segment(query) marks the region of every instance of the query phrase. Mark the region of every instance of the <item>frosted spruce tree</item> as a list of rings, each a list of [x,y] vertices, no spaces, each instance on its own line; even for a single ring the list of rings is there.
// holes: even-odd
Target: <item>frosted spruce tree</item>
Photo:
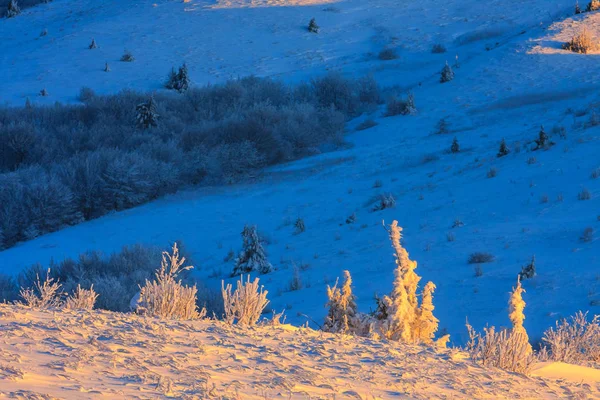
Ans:
[[[417,265],[416,261],[410,260],[408,253],[400,244],[402,228],[398,226],[397,221],[393,221],[388,230],[390,240],[393,248],[397,266],[394,273],[395,277],[392,293],[388,296],[384,296],[381,300],[383,307],[378,307],[381,315],[387,316],[380,324],[380,330],[384,337],[390,340],[397,340],[410,343],[421,341],[420,331],[427,332],[426,335],[432,336],[437,329],[437,321],[433,316],[432,292],[435,287],[431,282],[426,285],[425,295],[430,297],[426,300],[425,308],[419,309],[417,293],[418,284],[421,278],[415,272]],[[423,312],[423,319],[418,318]],[[426,326],[422,323],[426,321]]]
[[[308,31],[312,33],[319,33],[319,27],[316,23],[315,18],[312,18],[309,23],[308,27]]]
[[[436,287],[432,282],[428,282],[423,289],[422,298],[422,303],[418,313],[417,330],[417,336],[420,341],[427,344],[433,343],[433,339],[437,330],[439,321],[433,314],[434,307],[433,304],[433,293]]]
[[[21,11],[17,1],[15,0],[10,0],[10,1],[7,7],[6,17],[9,18],[15,17],[21,13]]]
[[[167,82],[165,86],[168,89],[175,90],[182,93],[188,90],[190,86],[190,80],[188,72],[187,65],[184,63],[179,69],[177,74],[173,68],[169,75]]]
[[[268,261],[266,252],[262,245],[262,244],[257,232],[256,226],[250,226],[246,225],[242,232],[243,244],[243,248],[234,261],[235,265],[231,276],[236,276],[254,271],[264,274],[271,272],[273,268],[270,262]]]
[[[456,153],[460,152],[460,146],[456,137],[455,137],[452,142],[451,147],[450,149],[451,153]]]
[[[446,63],[444,67],[441,72],[440,82],[443,83],[448,82],[454,79],[454,72],[446,60]]]
[[[328,301],[326,305],[329,309],[322,330],[326,332],[339,333],[356,333],[358,327],[356,299],[352,292],[352,279],[349,271],[344,270],[344,282],[341,289],[337,287],[337,283],[332,287],[327,286]]]
[[[96,42],[94,38],[92,38],[92,40],[89,46],[89,49],[96,49],[98,47]]]
[[[156,127],[159,116],[156,111],[156,104],[152,95],[149,100],[136,106],[136,120],[137,126],[143,129],[147,129],[152,127]]]
[[[528,357],[532,353],[532,348],[529,342],[528,335],[523,324],[525,319],[524,312],[526,304],[521,296],[525,292],[521,284],[520,277],[517,280],[517,285],[512,292],[509,301],[509,318],[513,326],[511,335],[514,335],[518,342],[522,343],[525,348],[525,352]]]
[[[499,151],[497,155],[497,157],[502,157],[508,155],[510,151],[506,143],[504,138],[503,138],[500,145]]]
[[[533,256],[531,262],[528,264],[522,267],[521,271],[519,274],[519,279],[522,280],[529,279],[535,277],[536,273],[535,256]]]

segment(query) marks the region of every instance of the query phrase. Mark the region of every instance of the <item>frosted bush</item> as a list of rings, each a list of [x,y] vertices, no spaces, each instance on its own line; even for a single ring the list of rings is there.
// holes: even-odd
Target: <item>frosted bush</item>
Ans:
[[[61,284],[53,278],[50,277],[50,269],[48,269],[44,281],[40,281],[39,275],[36,276],[36,281],[32,287],[26,288],[21,288],[20,297],[24,300],[19,304],[34,308],[47,309],[60,307],[63,303],[62,298],[63,293],[61,289]]]
[[[587,365],[595,363],[600,363],[600,316],[596,315],[589,321],[586,313],[580,312],[571,317],[557,322],[555,328],[549,328],[544,334],[542,340],[548,347],[549,358],[554,361],[558,361],[575,364]]]
[[[80,285],[78,285],[74,293],[67,297],[63,306],[67,309],[76,310],[92,310],[96,302],[98,295],[94,290],[92,284],[90,289],[82,289]]]
[[[588,28],[584,28],[580,33],[575,36],[568,42],[563,45],[563,49],[578,53],[586,54],[591,51],[596,50],[598,46],[595,40],[587,29]]]
[[[181,279],[177,280],[181,271],[191,270],[192,266],[183,266],[185,262],[185,258],[180,258],[179,252],[176,242],[173,246],[172,253],[163,252],[162,256],[161,267],[156,273],[153,281],[146,280],[145,286],[141,287],[140,290],[137,312],[143,314],[158,317],[172,319],[180,319],[185,320],[203,318],[206,314],[206,309],[202,309],[199,313],[196,303],[196,298],[197,290],[196,286],[187,287],[182,284]]]
[[[249,274],[245,283],[242,275],[238,281],[236,290],[233,293],[231,284],[224,285],[224,281],[222,281],[222,293],[224,304],[224,318],[226,322],[230,324],[237,323],[238,325],[251,326],[256,324],[265,308],[269,302],[266,297],[269,292],[264,290],[262,286],[259,287],[259,279],[255,278],[251,283]]]

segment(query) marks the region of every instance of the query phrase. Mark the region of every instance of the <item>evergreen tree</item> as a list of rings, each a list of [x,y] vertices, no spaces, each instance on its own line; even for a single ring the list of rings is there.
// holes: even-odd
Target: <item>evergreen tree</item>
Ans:
[[[315,18],[312,18],[309,23],[308,27],[308,31],[312,33],[318,33],[319,31],[319,27],[316,23]]]
[[[110,68],[108,62],[106,62],[105,65],[104,72],[110,72]]]
[[[581,14],[581,10],[579,5],[578,2],[579,1],[576,1],[575,10],[575,14]]]
[[[549,137],[545,131],[543,125],[542,125],[539,132],[538,139],[534,140],[537,145],[535,149],[535,150],[540,149],[545,149],[553,145],[554,143],[549,140]]]
[[[98,47],[96,43],[94,38],[93,38],[90,45],[89,44],[89,49],[96,49]]]
[[[440,82],[443,83],[448,82],[454,79],[454,72],[446,60],[446,63],[444,67],[441,72]]]
[[[26,98],[25,107],[26,109],[30,109],[32,108],[32,104],[29,97]]]
[[[182,93],[188,90],[190,86],[190,81],[187,66],[185,62],[179,69],[176,74],[173,68],[169,75],[166,85],[165,85],[167,89],[177,90],[178,92]]]
[[[530,278],[532,278],[536,275],[535,256],[533,256],[531,262],[525,266],[523,266],[521,271],[519,274],[519,279],[522,280]]]
[[[21,11],[17,1],[15,0],[10,0],[10,1],[7,7],[6,17],[9,18],[15,17],[21,13]]]
[[[433,339],[437,330],[439,321],[433,314],[434,307],[433,304],[433,293],[436,287],[430,280],[424,287],[422,295],[422,303],[419,311],[417,327],[417,335],[420,341],[429,344],[433,342]]]
[[[327,332],[340,333],[356,333],[358,322],[356,319],[357,315],[356,297],[352,294],[352,280],[349,271],[344,270],[344,282],[342,288],[337,288],[337,281],[333,288],[327,287],[328,302],[326,306],[330,307],[323,326],[323,330]]]
[[[453,140],[452,144],[450,149],[452,153],[456,153],[460,152],[460,147],[457,139],[456,136]]]
[[[154,100],[153,96],[151,96],[148,102],[142,103],[136,106],[136,122],[139,128],[147,129],[152,127],[156,127],[159,116],[156,111],[156,104]]]
[[[497,155],[497,157],[502,157],[507,155],[510,151],[506,143],[504,138],[503,138],[500,145],[499,151]]]
[[[523,325],[525,317],[524,314],[524,309],[526,305],[521,294],[525,292],[522,287],[520,279],[518,278],[516,287],[514,288],[509,300],[509,318],[513,326],[511,335],[512,334],[520,335],[523,341],[529,341],[528,335]],[[528,345],[528,354],[532,353],[531,345]]]
[[[243,248],[236,259],[232,276],[235,276],[255,271],[263,274],[271,272],[273,268],[269,261],[268,261],[266,252],[263,247],[257,232],[256,226],[250,226],[246,225],[242,232],[243,244]]]
[[[412,92],[408,92],[407,97],[402,114],[403,115],[412,115],[416,114],[417,110],[415,105],[414,96]]]

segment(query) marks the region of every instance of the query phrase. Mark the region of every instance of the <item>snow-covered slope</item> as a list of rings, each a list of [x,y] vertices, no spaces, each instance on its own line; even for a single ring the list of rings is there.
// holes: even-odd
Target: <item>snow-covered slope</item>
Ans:
[[[221,2],[106,2],[58,0],[26,11],[18,18],[0,21],[0,98],[18,105],[45,86],[51,95],[38,102],[73,101],[79,87],[86,85],[103,94],[123,88],[158,89],[171,66],[186,61],[196,84],[254,73],[296,80],[330,68],[357,75],[372,73],[381,84],[412,88],[419,113],[414,116],[382,118],[383,109],[373,115],[379,126],[347,135],[352,147],[268,170],[255,183],[185,191],[153,203],[50,234],[0,253],[0,267],[11,273],[33,263],[72,257],[90,248],[112,253],[131,243],[161,244],[181,239],[194,254],[197,274],[215,287],[231,270],[231,264],[222,262],[229,249],[240,249],[243,224],[254,222],[271,241],[267,248],[277,272],[261,277],[275,309],[287,309],[288,321],[296,324],[306,321],[305,314],[318,321],[324,316],[325,288],[345,269],[351,270],[361,310],[373,308],[373,294],[390,291],[394,264],[382,222],[397,219],[404,228],[406,247],[419,264],[418,273],[438,286],[434,301],[441,328],[447,330],[456,344],[465,341],[465,317],[476,327],[508,324],[505,301],[520,269],[535,254],[539,276],[525,282],[526,326],[534,340],[557,319],[581,309],[596,311],[600,301],[599,180],[590,177],[599,164],[600,126],[587,126],[598,108],[600,76],[594,72],[599,56],[571,54],[558,49],[576,22],[584,21],[600,37],[599,13],[569,17],[571,1],[492,2],[457,1],[344,1],[326,4]],[[529,151],[542,123],[550,133],[553,126],[566,128],[566,139],[551,133],[555,145],[546,151]],[[496,261],[482,265],[483,275],[477,278],[467,256],[474,251],[492,252]],[[447,58],[452,64],[457,53],[460,64],[453,81],[440,85],[438,73]],[[374,199],[380,193],[393,193],[397,208],[371,212]],[[304,288],[296,292],[286,291],[295,265],[306,264],[300,273]],[[400,59],[380,62],[375,55],[388,44],[397,47]],[[434,135],[436,122],[446,116],[450,134]],[[309,19],[314,16],[322,32],[313,36],[304,30]],[[495,157],[502,137],[513,151],[506,157]],[[117,62],[125,47],[138,59],[133,63]],[[302,216],[307,231],[294,236],[293,221]],[[447,153],[454,135],[463,149],[459,154]],[[444,54],[430,54],[432,44],[443,43],[449,50]],[[591,242],[579,239],[587,226],[597,231]],[[591,200],[577,200],[584,187],[591,193]],[[86,49],[93,36],[101,48]],[[355,224],[344,224],[350,214],[357,213]],[[108,59],[112,72],[101,71]],[[487,177],[490,168],[496,169],[496,177]],[[458,218],[465,226],[452,228]],[[49,35],[37,37],[46,26]]]
[[[491,398],[551,399],[556,398],[596,398],[600,396],[599,381],[588,381],[583,385],[577,382],[525,377],[496,370],[487,370],[474,364],[456,352],[372,341],[367,339],[329,334],[287,325],[246,329],[217,322],[169,322],[123,314],[103,312],[40,312],[0,304],[0,321],[2,362],[0,366],[0,395],[12,398],[67,398],[88,399],[101,397],[134,399],[165,398],[196,399],[224,398],[241,399],[295,399],[316,398],[371,399],[405,398],[416,399],[449,398],[458,399]]]

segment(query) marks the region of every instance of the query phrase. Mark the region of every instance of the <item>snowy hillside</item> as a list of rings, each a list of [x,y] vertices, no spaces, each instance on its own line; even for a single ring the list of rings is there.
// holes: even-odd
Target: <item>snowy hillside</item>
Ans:
[[[538,276],[525,282],[526,326],[532,339],[539,339],[544,329],[580,309],[600,313],[600,180],[591,176],[599,166],[600,126],[595,115],[600,112],[598,54],[571,54],[559,48],[584,23],[600,38],[600,12],[572,16],[572,0],[527,2],[420,1],[396,2],[387,0],[326,2],[219,2],[139,1],[134,2],[58,0],[26,10],[17,18],[0,20],[0,101],[20,106],[28,96],[34,103],[73,102],[82,85],[103,94],[126,88],[159,90],[171,67],[186,62],[196,85],[252,74],[298,81],[331,69],[358,76],[373,74],[380,84],[413,90],[417,115],[383,118],[384,108],[349,124],[348,148],[269,169],[253,183],[185,191],[150,204],[71,227],[0,252],[0,267],[10,274],[34,263],[73,257],[87,250],[118,251],[123,245],[138,243],[163,245],[181,239],[194,256],[198,276],[215,288],[232,271],[232,263],[223,261],[229,250],[240,250],[243,224],[252,223],[271,241],[266,250],[277,271],[261,277],[275,310],[287,309],[287,322],[323,321],[326,288],[346,269],[351,270],[361,311],[373,309],[373,295],[390,291],[394,264],[382,222],[397,219],[404,228],[404,243],[425,281],[434,280],[436,315],[454,343],[465,342],[465,318],[478,329],[486,324],[507,325],[506,300],[520,270],[535,254]],[[492,253],[494,262],[482,264],[480,277],[466,259],[474,252]],[[452,82],[440,84],[438,75],[446,60],[453,65],[457,54],[459,64]],[[531,151],[542,124],[555,144],[546,150]],[[374,212],[378,194],[393,193],[397,207]],[[301,290],[288,291],[295,265],[301,266]],[[395,48],[400,58],[388,61],[378,60],[377,53],[387,47]],[[366,117],[378,121],[378,126],[355,133],[352,129]],[[305,26],[313,16],[322,29],[318,35],[308,33]],[[293,221],[303,217],[307,231],[294,235]],[[505,158],[496,156],[503,137],[511,151]],[[126,48],[137,58],[132,64],[118,61]],[[446,117],[448,134],[435,134],[440,119]],[[431,47],[439,42],[449,50],[443,54],[432,54]],[[448,152],[455,136],[462,150],[455,155]],[[597,232],[588,240],[580,239],[588,226]],[[344,222],[354,212],[357,220],[352,225]],[[93,37],[99,48],[87,49]],[[49,97],[35,96],[44,87]],[[102,71],[107,61],[112,72]]]
[[[370,399],[403,398],[420,399],[443,398],[519,398],[527,399],[556,398],[594,398],[600,396],[598,377],[580,375],[576,381],[559,381],[534,377],[528,378],[498,370],[491,371],[475,365],[458,353],[390,343],[382,343],[354,337],[328,334],[287,325],[244,329],[215,322],[166,322],[129,315],[104,312],[38,312],[11,306],[0,306],[0,328],[3,332],[0,348],[3,355],[0,365],[0,395],[12,398],[68,398],[89,399],[103,396],[133,399],[164,398],[199,399],[291,399],[318,398]],[[560,363],[543,366],[542,375],[560,371]]]

